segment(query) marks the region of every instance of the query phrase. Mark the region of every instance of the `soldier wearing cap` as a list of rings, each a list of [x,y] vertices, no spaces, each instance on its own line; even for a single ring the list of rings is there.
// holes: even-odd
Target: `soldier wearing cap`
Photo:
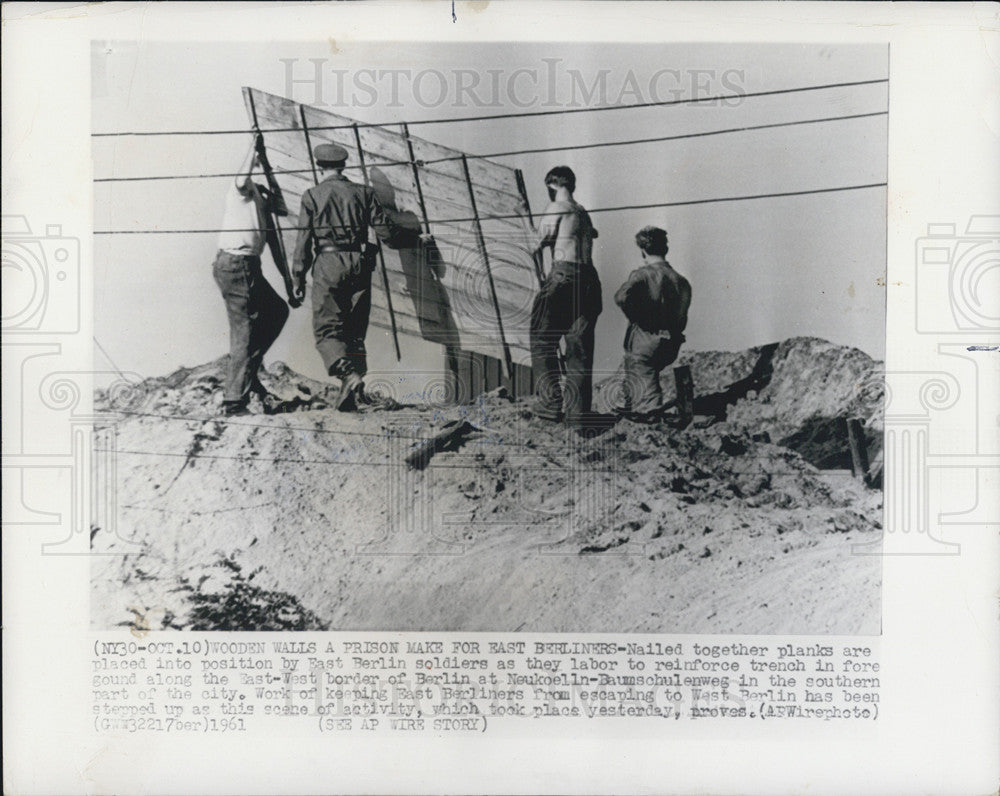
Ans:
[[[685,340],[684,335],[692,293],[690,283],[673,269],[665,259],[668,249],[668,235],[662,228],[646,226],[635,237],[644,265],[633,271],[615,295],[615,301],[629,320],[624,346],[624,411],[639,415],[655,411],[660,408],[662,397],[659,375],[662,370],[676,360],[680,347]]]
[[[374,190],[368,186],[352,182],[342,175],[349,151],[335,144],[322,144],[314,150],[315,161],[324,178],[319,184],[305,191],[302,197],[292,271],[295,296],[304,299],[306,274],[313,269],[312,304],[315,343],[328,374],[342,380],[336,407],[342,411],[353,411],[364,398],[363,377],[367,371],[365,340],[371,307],[371,278],[375,265],[375,248],[367,243],[371,228],[381,241],[397,243],[413,235],[397,224],[381,204]]]

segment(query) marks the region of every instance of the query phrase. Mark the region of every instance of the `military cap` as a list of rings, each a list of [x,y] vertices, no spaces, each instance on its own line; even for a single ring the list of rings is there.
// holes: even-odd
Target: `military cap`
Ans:
[[[349,155],[348,151],[339,145],[333,144],[322,144],[315,148],[314,153],[316,162],[320,164],[333,164],[342,163],[346,161]]]

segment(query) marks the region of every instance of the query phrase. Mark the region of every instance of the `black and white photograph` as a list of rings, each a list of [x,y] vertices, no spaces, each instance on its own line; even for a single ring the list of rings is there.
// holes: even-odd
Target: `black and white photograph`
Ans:
[[[1000,14],[993,3],[608,2],[600,0],[333,0],[307,3],[2,3],[2,466],[3,792],[13,794],[587,793],[991,794],[1000,776],[998,393],[1000,389]]]
[[[889,49],[885,44],[791,43],[379,42],[317,37],[316,42],[93,41],[91,56],[94,237],[95,453],[91,619],[94,629],[611,632],[876,635],[880,632]]]

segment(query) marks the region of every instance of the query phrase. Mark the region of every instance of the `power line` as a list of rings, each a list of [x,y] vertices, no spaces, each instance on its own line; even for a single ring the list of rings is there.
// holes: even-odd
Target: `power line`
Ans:
[[[406,466],[404,461],[397,462],[387,461],[339,461],[335,459],[302,459],[278,457],[239,456],[214,454],[153,451],[112,448],[94,448],[95,452],[130,455],[156,456],[192,459],[214,459],[236,461],[300,464],[335,465],[372,467],[388,467],[402,469]],[[429,465],[428,469],[452,469],[469,471],[469,464],[446,464],[439,463]],[[602,470],[598,468],[588,468],[593,472],[615,472],[612,470]],[[557,462],[547,459],[555,466],[565,468]]]
[[[310,428],[299,426],[234,421],[225,417],[173,415],[127,410],[113,410],[108,414],[162,419],[163,420],[175,420],[183,422],[216,422],[228,426],[254,428],[323,434],[330,434],[391,439],[407,439],[417,441],[427,441],[431,437],[412,436],[386,432],[381,433],[358,431],[347,429],[330,429]]]
[[[682,134],[605,142],[512,150],[467,156],[468,159],[489,159],[531,154],[582,150],[663,142],[761,130],[868,118],[888,115],[888,110],[866,113],[746,126]],[[156,175],[95,178],[94,183],[103,183],[192,179],[226,178],[239,177],[241,173],[223,172],[185,175]],[[439,163],[462,160],[462,155],[424,160],[391,161],[371,164],[376,167],[409,166],[416,165],[422,167]],[[312,168],[271,170],[273,174],[313,174]],[[348,166],[344,168],[361,170],[362,166]]]
[[[173,458],[200,459],[267,463],[333,465],[369,467],[388,467],[400,470],[407,468],[405,461],[342,461],[335,459],[301,459],[282,457],[269,457],[177,452],[173,451],[156,451],[110,448],[93,448],[94,452],[114,454],[169,457]],[[803,476],[808,474],[802,470],[767,470],[761,469],[730,470],[730,475],[742,475],[764,473],[768,475],[780,475]],[[468,472],[470,468],[468,463],[452,464],[438,462],[429,464],[427,469],[454,469]],[[615,474],[619,472],[613,465],[606,468],[595,466],[576,469],[579,472]],[[568,469],[566,465],[549,457],[543,457],[545,461],[560,469]],[[565,448],[552,448],[551,450],[565,452]]]
[[[310,126],[310,132],[359,128],[387,127],[404,124],[411,126],[534,117],[670,106],[745,99],[753,97],[774,96],[802,92],[888,83],[888,78],[854,81],[735,94],[675,99],[622,105],[610,105],[580,108],[566,108],[487,115],[480,115],[449,118],[373,123],[356,123],[321,126]],[[93,138],[132,136],[146,137],[176,135],[180,136],[197,135],[237,135],[259,132],[252,129],[232,129],[226,130],[123,131],[92,133]],[[260,132],[301,132],[301,127],[260,128]]]
[[[692,133],[658,137],[634,139],[617,142],[603,142],[579,145],[561,146],[498,152],[472,156],[478,158],[495,158],[519,155],[574,150],[580,150],[627,145],[653,143],[751,131],[857,119],[887,115],[888,111],[874,112],[831,117],[755,125]],[[443,158],[425,162],[429,164],[455,158]]]
[[[386,431],[379,433],[342,429],[309,428],[300,426],[244,422],[237,422],[224,417],[199,417],[140,412],[127,410],[120,410],[109,413],[113,415],[124,415],[199,423],[214,422],[227,426],[304,433],[356,436],[373,439],[394,439],[425,443],[434,439],[434,434],[423,436],[390,433]],[[569,446],[512,444],[501,441],[495,445],[507,449],[513,447],[522,448],[531,452],[543,453],[554,452],[565,453],[573,448]],[[641,449],[614,446],[613,452],[619,454],[641,454],[649,452]],[[179,456],[186,455],[176,452],[120,451],[118,452],[151,455]],[[475,431],[488,435],[498,435],[500,430],[470,424]],[[299,461],[288,459],[266,459],[253,456],[237,457],[220,457],[227,458],[266,461]],[[593,449],[583,443],[594,440],[579,439],[576,452],[585,453]],[[772,474],[802,474],[799,470],[768,471]],[[748,470],[731,470],[734,474],[761,472],[752,468]],[[769,454],[751,455],[746,458],[770,458]],[[306,460],[306,463],[327,463],[323,460]],[[362,447],[361,442],[353,448]],[[597,437],[598,444],[603,441]]]
[[[832,193],[886,187],[885,181],[876,183],[772,193],[691,200],[626,205],[588,209],[588,213],[615,212],[619,211],[689,206],[713,203],[742,201]],[[219,234],[225,232],[255,232],[259,230],[248,228],[244,229],[155,229],[133,230],[94,230],[93,235],[183,234]],[[447,224],[470,223],[477,220],[500,220],[522,218],[520,214],[511,214],[448,219],[429,219],[430,224]],[[283,227],[283,231],[299,231],[303,228],[293,226]]]

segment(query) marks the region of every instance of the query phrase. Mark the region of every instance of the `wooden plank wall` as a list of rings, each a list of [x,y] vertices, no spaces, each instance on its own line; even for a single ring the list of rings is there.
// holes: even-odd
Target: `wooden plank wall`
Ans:
[[[252,88],[243,88],[248,112],[263,131],[269,158],[290,210],[284,232],[286,249],[290,258],[295,246],[297,217],[303,192],[315,183],[309,148],[332,141],[350,152],[346,174],[353,181],[364,182],[363,161],[368,177],[384,204],[397,212],[398,221],[419,231],[427,227],[436,240],[432,246],[397,250],[382,246],[388,286],[388,297],[379,266],[373,278],[372,325],[390,329],[389,302],[390,297],[398,334],[410,335],[441,344],[458,353],[459,371],[453,374],[475,391],[462,397],[467,401],[482,391],[504,384],[517,396],[531,390],[528,326],[531,303],[539,282],[521,221],[497,216],[510,216],[523,195],[514,169],[482,159],[467,159],[473,197],[463,171],[462,153],[396,130],[379,127],[350,127],[355,120]],[[512,360],[511,374],[505,374],[505,354],[501,341],[501,325]],[[479,247],[472,198],[478,211],[486,262]],[[455,158],[444,162],[426,163],[441,158]]]
[[[530,363],[514,363],[511,378],[506,378],[503,373],[503,363],[497,358],[470,351],[459,351],[444,364],[451,380],[448,387],[450,394],[454,396],[457,403],[472,403],[481,394],[502,386],[517,398],[532,395],[534,384]]]

